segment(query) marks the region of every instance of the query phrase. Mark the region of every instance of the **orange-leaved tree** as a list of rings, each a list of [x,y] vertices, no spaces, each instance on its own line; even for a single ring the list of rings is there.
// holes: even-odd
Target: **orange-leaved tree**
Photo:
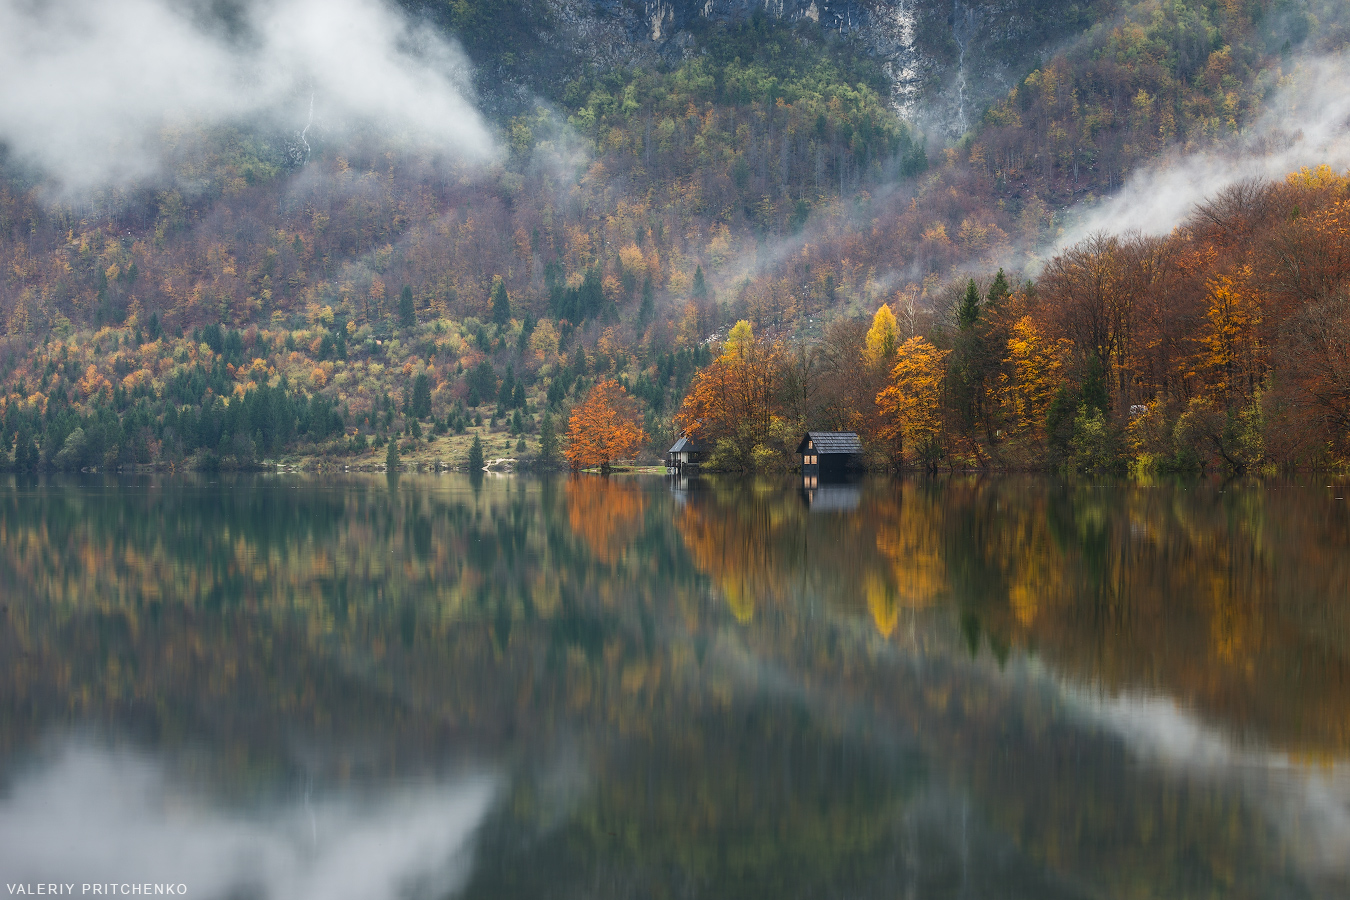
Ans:
[[[600,466],[604,471],[616,460],[635,456],[647,439],[636,402],[616,380],[608,379],[595,384],[582,404],[574,409],[570,417],[565,456],[573,469]]]
[[[730,441],[742,461],[749,460],[755,447],[767,442],[777,407],[777,402],[781,387],[782,353],[778,344],[755,336],[749,323],[741,320],[731,330],[720,356],[696,375],[675,419],[676,425],[686,434],[709,446],[716,446],[719,441]]]

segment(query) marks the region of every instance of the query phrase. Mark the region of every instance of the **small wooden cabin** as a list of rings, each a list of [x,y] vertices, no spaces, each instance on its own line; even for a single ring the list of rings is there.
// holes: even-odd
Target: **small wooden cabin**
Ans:
[[[707,454],[697,443],[687,436],[681,436],[677,442],[671,447],[667,454],[667,468],[677,474],[683,473],[695,469],[706,460]]]
[[[863,446],[855,432],[811,432],[805,433],[797,449],[801,462],[803,476],[816,478],[837,476],[862,469]]]

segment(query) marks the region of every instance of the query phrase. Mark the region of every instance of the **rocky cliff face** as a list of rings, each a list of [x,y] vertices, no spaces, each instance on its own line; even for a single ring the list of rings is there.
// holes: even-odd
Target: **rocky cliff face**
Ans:
[[[953,140],[971,127],[991,99],[1004,95],[1050,47],[1069,39],[1092,22],[1094,10],[1106,5],[1104,0],[833,0],[545,0],[556,18],[568,33],[564,40],[597,65],[663,58],[673,60],[694,51],[690,30],[701,22],[726,23],[746,19],[758,13],[859,41],[881,64],[891,80],[893,103],[899,113],[939,140]]]

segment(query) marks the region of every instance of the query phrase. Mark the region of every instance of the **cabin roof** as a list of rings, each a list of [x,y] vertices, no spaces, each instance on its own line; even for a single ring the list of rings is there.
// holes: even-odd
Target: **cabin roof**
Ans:
[[[673,446],[668,450],[668,454],[687,452],[700,452],[700,449],[694,441],[685,436],[681,436]]]
[[[799,445],[797,452],[804,452],[809,440],[817,454],[823,455],[836,454],[860,454],[864,451],[857,434],[853,432],[829,432],[811,431],[806,433]]]

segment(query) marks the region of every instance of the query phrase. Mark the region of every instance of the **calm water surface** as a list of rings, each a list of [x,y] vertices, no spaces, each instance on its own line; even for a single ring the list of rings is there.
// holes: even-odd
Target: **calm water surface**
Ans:
[[[396,480],[283,477],[0,482],[0,882],[15,884],[138,882],[183,884],[193,898],[351,898],[1339,898],[1350,897],[1350,502],[1342,481],[1078,485],[1028,479],[881,482],[804,492],[789,485],[424,476]]]

